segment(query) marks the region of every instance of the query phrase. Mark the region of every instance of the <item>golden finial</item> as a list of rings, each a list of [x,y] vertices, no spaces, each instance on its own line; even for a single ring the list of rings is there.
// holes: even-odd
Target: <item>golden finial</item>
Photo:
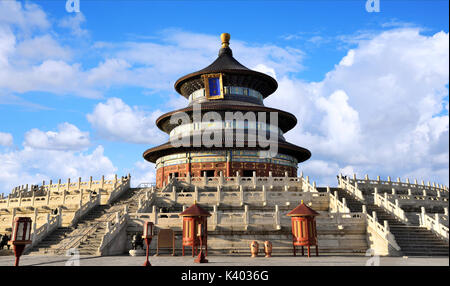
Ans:
[[[227,48],[229,46],[230,34],[228,33],[223,33],[221,34],[222,48]]]
[[[304,203],[302,199],[301,202],[302,205]]]
[[[197,202],[198,201],[194,200],[194,204],[197,204]]]

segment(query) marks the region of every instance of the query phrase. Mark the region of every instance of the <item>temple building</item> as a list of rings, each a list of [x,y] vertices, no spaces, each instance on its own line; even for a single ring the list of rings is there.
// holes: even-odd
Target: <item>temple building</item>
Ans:
[[[288,112],[264,106],[263,100],[276,91],[278,85],[275,79],[266,74],[249,69],[241,64],[235,59],[229,46],[230,35],[225,33],[221,35],[222,45],[217,59],[211,64],[205,68],[182,77],[176,81],[175,88],[177,92],[189,100],[188,107],[163,114],[156,120],[157,127],[171,136],[168,142],[144,151],[143,157],[148,161],[156,164],[156,183],[159,188],[167,183],[171,177],[201,176],[216,177],[222,173],[225,177],[235,176],[238,171],[241,176],[250,177],[255,173],[259,178],[269,176],[269,171],[274,176],[283,176],[287,173],[291,177],[297,177],[297,164],[310,158],[311,154],[308,150],[285,141],[284,134],[296,126],[297,120],[295,116]],[[212,129],[221,133],[220,144],[206,145],[202,140],[201,144],[195,144],[196,140],[204,139],[201,134]],[[196,105],[201,115],[213,111],[220,115],[222,120],[218,122],[196,118]],[[261,134],[270,135],[266,145],[256,143],[256,137],[251,134]],[[178,138],[186,138],[188,143],[181,146],[174,146],[173,140]],[[267,155],[267,144],[277,145],[276,154]],[[174,120],[177,116],[185,113],[189,117],[189,121],[183,120]],[[227,113],[235,115],[232,119],[228,121]],[[271,121],[274,114],[278,117],[275,123]],[[233,132],[231,138],[227,132]],[[253,118],[249,114],[258,115]],[[260,115],[265,115],[262,120]]]

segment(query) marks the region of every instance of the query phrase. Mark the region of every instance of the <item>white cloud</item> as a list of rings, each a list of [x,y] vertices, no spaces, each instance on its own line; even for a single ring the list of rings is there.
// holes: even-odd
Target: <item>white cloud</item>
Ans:
[[[135,106],[131,107],[126,104],[119,98],[110,98],[104,103],[97,104],[93,112],[93,113],[87,115],[87,119],[100,136],[109,140],[115,141],[119,141],[142,144],[154,144],[163,143],[167,138],[162,131],[155,126],[155,121],[162,113],[161,111],[157,110],[150,113],[144,111]]]
[[[111,161],[105,156],[103,147],[99,145],[91,153],[87,152],[80,152],[36,149],[25,146],[22,150],[3,153],[0,153],[0,160],[3,164],[0,164],[0,191],[5,192],[10,192],[13,187],[26,184],[41,184],[43,180],[56,180],[60,178],[63,180],[70,178],[74,180],[80,177],[85,179],[91,176],[98,178],[104,175],[111,177],[117,170]]]
[[[32,29],[47,29],[50,25],[50,24],[45,13],[38,5],[32,3],[26,2],[23,6],[21,2],[13,1],[0,1],[0,24],[4,23],[10,25],[15,25],[21,28],[22,31],[28,31]]]
[[[403,177],[411,175],[434,178],[441,183],[448,184],[449,145],[448,108],[448,87],[449,37],[448,33],[440,32],[430,36],[421,35],[417,28],[403,28],[384,32],[360,40],[358,46],[350,51],[321,82],[304,82],[288,76],[280,77],[278,91],[266,100],[266,105],[286,110],[295,114],[299,120],[298,126],[285,135],[289,140],[312,150],[312,161],[321,160],[336,168],[335,172],[357,172],[360,177],[366,173],[373,177],[380,176]],[[318,174],[321,180],[327,180],[328,175],[325,171]]]
[[[12,146],[13,144],[13,138],[12,134],[8,133],[0,132],[0,146]]]
[[[76,36],[79,37],[88,36],[89,34],[88,30],[84,29],[81,28],[81,24],[85,22],[86,20],[82,12],[79,12],[75,13],[71,13],[73,14],[64,18],[59,22],[59,26],[70,29],[71,33]]]
[[[80,131],[77,127],[69,123],[66,122],[58,125],[58,132],[50,131],[44,132],[38,129],[33,129],[29,131],[25,134],[24,145],[36,149],[63,150],[82,150],[87,148],[90,144],[89,137],[89,133]]]
[[[157,180],[156,179],[155,165],[146,161],[142,159],[143,160],[137,161],[134,165],[134,167],[131,172],[132,176],[131,181],[131,185],[134,187],[138,186],[141,183],[153,183]]]

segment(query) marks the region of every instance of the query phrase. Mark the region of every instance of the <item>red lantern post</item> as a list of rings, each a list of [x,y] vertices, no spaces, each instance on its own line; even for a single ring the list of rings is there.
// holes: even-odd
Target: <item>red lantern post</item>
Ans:
[[[197,254],[198,248],[201,242],[201,247],[205,246],[205,256],[207,256],[207,217],[212,215],[194,202],[194,204],[181,213],[180,212],[180,216],[183,217],[183,230],[182,253],[183,257],[185,253],[185,246],[192,246],[192,257]],[[202,225],[202,235],[198,237],[199,225]]]
[[[291,216],[292,227],[293,243],[293,253],[296,257],[296,246],[302,246],[302,257],[304,254],[304,246],[307,246],[308,253],[308,257],[310,257],[310,246],[316,245],[316,256],[318,256],[318,250],[317,237],[315,217],[320,214],[307,206],[301,200],[301,204],[288,213],[287,216]]]
[[[206,232],[204,229],[204,225],[200,223],[199,225],[198,223],[198,231],[197,236],[200,243],[200,252],[197,258],[197,259],[194,260],[195,263],[208,263],[208,260],[206,259],[204,254],[202,250],[203,242],[204,238],[203,240],[204,235]]]
[[[153,235],[153,222],[145,222],[144,227],[143,233],[143,237],[146,243],[147,248],[146,251],[146,261],[143,266],[151,266],[150,262],[149,261],[149,253],[150,245]]]
[[[16,217],[15,220],[13,233],[11,242],[10,242],[13,246],[15,257],[15,266],[19,266],[19,261],[22,254],[27,244],[32,244],[31,237],[31,233],[32,221],[30,217]]]

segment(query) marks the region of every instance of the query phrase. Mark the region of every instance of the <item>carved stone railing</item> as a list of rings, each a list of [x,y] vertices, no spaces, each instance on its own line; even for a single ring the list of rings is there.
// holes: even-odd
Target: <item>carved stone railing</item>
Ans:
[[[358,187],[358,185],[356,181],[354,184],[351,184],[349,178],[344,179],[341,174],[339,174],[338,181],[338,187],[346,191],[352,195],[353,197],[361,202],[365,202],[365,199],[362,192]]]
[[[127,190],[130,188],[130,175],[128,175],[128,177],[123,178],[119,181],[117,181],[117,177],[115,180],[112,188],[108,195],[107,200],[102,199],[102,204],[109,204],[113,202],[119,197]]]
[[[244,211],[217,211],[216,206],[208,219],[208,231],[225,230],[238,230],[242,231],[249,230],[259,230],[276,231],[285,228],[287,229],[291,227],[291,218],[285,215],[289,212],[287,210],[281,211],[277,205],[273,210],[264,212],[249,209],[245,206]],[[157,228],[168,228],[181,230],[182,220],[178,213],[158,213],[155,207],[152,213],[137,213],[129,214],[129,218],[132,224],[141,227],[145,221],[152,221]],[[365,214],[359,213],[332,213],[322,212],[318,217],[318,228],[323,227],[328,228],[335,225],[336,229],[342,230],[354,225],[366,224],[366,218]]]
[[[47,214],[47,222],[38,228],[36,222],[33,222],[33,227],[32,231],[31,236],[32,243],[26,246],[25,251],[24,249],[25,253],[26,253],[50,234],[56,229],[61,226],[62,218],[62,213],[61,211],[57,214],[59,215],[52,216],[49,214]]]
[[[394,235],[390,231],[389,226],[387,220],[382,224],[379,223],[375,212],[372,213],[372,216],[367,213],[365,205],[363,205],[363,212],[366,216],[367,222],[367,231],[373,236],[375,236],[382,241],[380,242],[373,242],[372,248],[376,249],[377,254],[382,255],[387,255],[391,254],[390,248],[392,247],[398,254],[401,250],[400,246],[397,243]]]
[[[152,206],[154,201],[157,196],[155,187],[151,186],[153,187],[146,189],[144,189],[142,194],[139,196],[138,201],[138,208],[136,211],[137,213],[141,213],[146,211],[147,210]]]
[[[447,208],[446,215],[443,216],[437,213],[433,216],[426,214],[425,210],[426,209],[422,207],[422,211],[420,215],[419,213],[419,218],[420,226],[424,227],[430,230],[438,236],[440,237],[448,243],[449,241],[449,237],[448,216],[448,210]],[[447,226],[442,223],[442,219],[447,221]]]
[[[365,179],[357,179],[355,173],[352,179],[350,179],[350,184],[356,183],[362,187],[367,188],[374,189],[372,188],[378,187],[378,189],[390,189],[394,188],[400,190],[406,190],[411,189],[431,191],[436,191],[445,192],[447,196],[449,191],[448,186],[434,183],[427,182],[429,183],[427,185],[423,180],[420,185],[415,179],[414,183],[410,183],[409,179],[406,179],[406,182],[401,182],[400,178],[397,178],[397,181],[391,181],[390,177],[385,181],[381,180],[379,176],[378,176],[377,180],[370,180],[366,174]]]
[[[126,227],[128,216],[128,214],[125,209],[124,211],[119,211],[115,213],[115,216],[113,221],[107,221],[106,224],[106,229],[105,233],[102,238],[100,245],[97,252],[101,256],[104,250],[114,239],[120,232],[124,227]]]
[[[384,192],[384,196],[381,195],[377,193],[377,189],[375,187],[374,198],[374,204],[378,206],[383,208],[388,213],[392,214],[401,221],[408,224],[408,220],[405,214],[404,210],[401,209],[398,200],[395,200],[395,204],[388,200],[388,194]]]
[[[35,207],[44,207],[42,206],[52,207],[76,205],[79,205],[81,201],[89,200],[89,198],[94,192],[101,195],[101,204],[108,204],[118,197],[126,190],[130,188],[130,176],[117,180],[117,174],[115,179],[106,181],[103,180],[99,182],[96,181],[88,183],[70,183],[70,179],[67,184],[62,185],[58,188],[58,185],[45,185],[46,190],[46,194],[37,196],[32,192],[31,196],[22,196],[23,192],[19,192],[17,197],[9,196],[6,198],[0,199],[0,208]],[[67,185],[70,187],[67,190]],[[88,189],[90,185],[91,189]]]
[[[79,203],[82,204],[78,210],[73,214],[73,217],[69,225],[76,225],[77,222],[86,214],[92,209],[97,206],[100,205],[101,200],[101,196],[102,195],[98,194],[95,196],[89,195],[89,200],[83,203],[85,204]]]
[[[217,186],[217,191],[199,191],[197,185],[194,189],[194,191],[180,191],[176,186],[172,186],[172,191],[165,190],[167,191],[156,193],[159,198],[167,199],[169,204],[174,204],[191,205],[196,201],[199,203],[207,205],[218,205],[223,204],[239,206],[243,206],[244,204],[269,206],[280,205],[298,205],[302,200],[307,201],[311,201],[316,205],[328,205],[328,193],[295,191],[290,191],[287,187],[285,191],[271,190],[265,186],[262,186],[260,190],[256,190],[252,187],[243,187],[242,185],[235,188]]]
[[[315,188],[311,186],[303,186],[308,181],[302,177],[288,177],[287,174],[283,177],[273,177],[269,171],[269,177],[256,177],[255,172],[253,177],[243,177],[239,176],[239,172],[236,177],[225,177],[221,172],[219,177],[189,177],[191,176],[183,177],[178,177],[172,178],[179,182],[183,182],[194,185],[194,186],[205,187],[209,186],[214,187],[218,185],[226,187],[229,186],[263,186],[282,187],[286,186],[291,187],[296,187],[304,190],[305,191],[314,191]]]
[[[329,211],[332,213],[350,213],[350,209],[348,207],[346,203],[345,198],[342,198],[342,203],[339,199],[337,191],[333,192],[335,193],[333,195],[330,191],[330,189],[327,185],[327,193],[329,196]]]

